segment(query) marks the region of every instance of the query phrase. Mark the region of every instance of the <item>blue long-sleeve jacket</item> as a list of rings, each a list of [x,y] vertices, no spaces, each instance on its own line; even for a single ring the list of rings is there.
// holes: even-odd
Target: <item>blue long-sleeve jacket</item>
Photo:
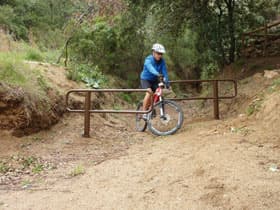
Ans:
[[[140,78],[144,80],[147,80],[153,82],[157,81],[157,79],[159,74],[163,74],[167,88],[169,85],[169,80],[166,65],[165,61],[163,58],[158,62],[154,59],[153,55],[149,55],[145,60],[144,65]]]

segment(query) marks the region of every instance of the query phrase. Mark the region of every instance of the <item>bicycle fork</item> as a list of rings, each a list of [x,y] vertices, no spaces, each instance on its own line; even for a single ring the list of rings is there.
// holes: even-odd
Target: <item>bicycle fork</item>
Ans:
[[[164,120],[166,120],[165,112],[164,108],[164,104],[163,101],[162,96],[159,97],[160,105],[160,118]]]

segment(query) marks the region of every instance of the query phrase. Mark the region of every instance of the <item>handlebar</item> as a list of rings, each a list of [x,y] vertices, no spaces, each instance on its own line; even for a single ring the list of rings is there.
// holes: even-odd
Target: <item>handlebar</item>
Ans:
[[[161,74],[159,74],[158,77],[159,82],[164,82],[164,76]]]
[[[164,76],[161,74],[159,74],[158,79],[159,83],[158,86],[161,87],[166,87],[164,80]]]

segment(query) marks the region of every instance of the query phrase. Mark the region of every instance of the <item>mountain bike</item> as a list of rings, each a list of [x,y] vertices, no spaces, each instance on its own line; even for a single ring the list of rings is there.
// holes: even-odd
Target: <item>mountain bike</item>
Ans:
[[[166,87],[163,81],[163,77],[160,77],[158,87],[153,95],[153,104],[149,113],[143,118],[143,114],[136,114],[136,127],[137,131],[145,132],[147,126],[153,134],[162,136],[174,134],[177,130],[181,128],[184,118],[183,112],[180,106],[175,102],[170,100],[164,99],[163,94],[163,89]],[[143,102],[139,102],[137,106],[137,111],[143,111]]]

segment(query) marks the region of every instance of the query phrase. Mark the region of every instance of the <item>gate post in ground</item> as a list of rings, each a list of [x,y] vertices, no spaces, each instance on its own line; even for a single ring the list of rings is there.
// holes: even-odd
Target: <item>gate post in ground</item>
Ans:
[[[219,104],[218,89],[218,82],[219,81],[215,80],[213,82],[213,96],[214,100],[213,98],[214,113],[214,117],[215,119],[219,119]]]
[[[90,134],[90,112],[91,96],[91,92],[86,92],[85,99],[85,104],[84,121],[84,132],[83,136],[88,138],[90,137],[89,132]]]

